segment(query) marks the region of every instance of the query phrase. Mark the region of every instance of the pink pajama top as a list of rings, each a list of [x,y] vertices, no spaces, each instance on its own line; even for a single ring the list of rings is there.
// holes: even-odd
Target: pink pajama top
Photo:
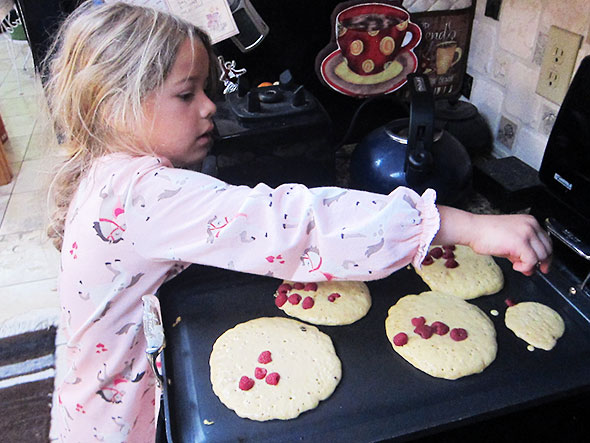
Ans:
[[[64,377],[57,387],[57,419],[53,425],[61,442],[151,442],[155,436],[155,379],[147,363],[142,322],[142,295],[155,293],[160,285],[192,263],[304,282],[335,279],[366,280],[379,279],[410,263],[420,264],[440,225],[434,191],[428,190],[421,196],[406,188],[398,188],[387,196],[333,187],[309,189],[300,184],[285,184],[273,189],[261,183],[253,188],[229,185],[205,174],[173,167],[167,159],[114,154],[98,159],[81,183],[67,215],[59,281],[63,332],[67,342]]]

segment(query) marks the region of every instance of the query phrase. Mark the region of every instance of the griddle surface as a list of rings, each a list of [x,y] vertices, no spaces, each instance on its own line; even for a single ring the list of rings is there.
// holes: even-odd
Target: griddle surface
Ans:
[[[373,304],[367,316],[352,325],[338,327],[318,326],[332,338],[343,369],[343,378],[333,395],[313,410],[304,413],[294,420],[257,422],[241,418],[222,404],[212,391],[210,381],[209,356],[214,342],[223,332],[239,323],[263,316],[287,316],[274,305],[273,293],[282,281],[276,279],[193,265],[160,289],[160,296],[167,346],[163,355],[165,374],[171,383],[166,386],[169,420],[174,442],[277,441],[324,441],[359,442],[420,435],[464,423],[531,406],[563,394],[590,387],[590,354],[589,325],[538,276],[526,277],[513,271],[508,260],[498,260],[506,278],[505,287],[500,293],[471,300],[490,317],[496,327],[498,346],[497,358],[484,372],[452,381],[434,378],[416,369],[394,352],[386,337],[384,325],[388,310],[402,296],[429,290],[413,270],[403,269],[384,279],[367,283],[371,291]],[[505,299],[509,297],[515,301],[538,301],[555,309],[565,320],[565,333],[552,351],[528,351],[526,344],[504,326]],[[496,317],[489,315],[493,308],[501,313]],[[172,327],[178,316],[181,322]]]

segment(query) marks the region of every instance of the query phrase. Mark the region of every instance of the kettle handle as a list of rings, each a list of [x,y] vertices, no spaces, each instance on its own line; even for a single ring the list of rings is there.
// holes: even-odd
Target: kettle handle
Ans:
[[[432,167],[433,161],[431,151],[433,141],[434,123],[434,97],[430,83],[426,75],[413,73],[408,75],[407,79],[410,95],[410,116],[409,125],[408,146],[405,166],[405,170],[409,183],[419,183],[426,177]]]

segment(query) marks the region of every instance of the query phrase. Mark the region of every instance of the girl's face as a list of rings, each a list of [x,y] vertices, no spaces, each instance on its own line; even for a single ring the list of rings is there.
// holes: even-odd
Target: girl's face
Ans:
[[[212,117],[216,110],[215,104],[209,99],[204,90],[209,75],[209,59],[204,45],[196,39],[193,44],[187,39],[180,47],[170,72],[162,87],[148,94],[144,105],[146,120],[139,130],[139,135],[156,154],[168,158],[174,166],[199,165],[205,157],[212,142],[211,133],[213,129]]]

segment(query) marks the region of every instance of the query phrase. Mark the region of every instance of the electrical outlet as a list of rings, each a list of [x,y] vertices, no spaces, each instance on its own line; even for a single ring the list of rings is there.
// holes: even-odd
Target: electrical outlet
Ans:
[[[536,93],[559,105],[560,105],[566,95],[573,72],[578,53],[582,40],[582,36],[560,28],[551,25],[548,36],[543,56],[540,73],[536,89]]]

